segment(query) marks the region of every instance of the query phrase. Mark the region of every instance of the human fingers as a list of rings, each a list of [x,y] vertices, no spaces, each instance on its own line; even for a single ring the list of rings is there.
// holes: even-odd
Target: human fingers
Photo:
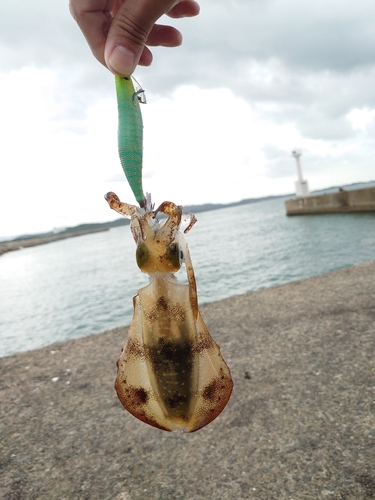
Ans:
[[[125,0],[115,13],[109,32],[105,48],[104,58],[107,66],[113,73],[123,76],[129,76],[134,70],[137,64],[151,65],[152,56],[146,45],[176,46],[181,44],[182,37],[176,28],[155,26],[156,21],[167,12],[171,17],[180,17],[196,15],[197,11],[196,2],[192,0]],[[178,8],[181,3],[182,7]]]
[[[167,14],[168,16],[172,18],[193,17],[199,14],[200,10],[199,4],[194,0],[181,0],[178,4],[173,7]]]
[[[154,46],[175,47],[181,45],[182,41],[182,36],[180,32],[174,28],[166,26],[155,24],[150,33],[146,41],[146,45],[143,49],[141,56],[138,62],[138,65],[145,66],[151,65],[153,58],[151,51],[149,50],[147,46]]]
[[[146,45],[151,46],[178,47],[182,42],[182,36],[180,32],[176,29],[174,27],[156,24],[155,24],[152,29],[146,40]]]
[[[148,66],[152,61],[152,54],[146,45],[173,47],[180,45],[182,41],[182,34],[174,28],[155,24],[158,18],[165,13],[172,18],[191,17],[199,14],[199,6],[195,0],[70,0],[69,6],[72,15],[81,29],[95,57],[113,72],[125,76],[131,75],[137,64]],[[116,46],[119,50],[115,51]]]
[[[105,65],[104,52],[104,48],[107,40],[107,36],[112,20],[111,12],[116,2],[115,0],[70,0],[69,7],[71,14],[77,23],[86,39],[94,55],[101,63]]]

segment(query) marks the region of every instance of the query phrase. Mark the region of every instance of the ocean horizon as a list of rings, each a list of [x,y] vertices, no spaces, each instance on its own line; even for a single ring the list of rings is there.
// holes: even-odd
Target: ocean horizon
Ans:
[[[196,205],[186,205],[185,212],[193,212],[198,213],[215,210],[220,210],[224,208],[228,208],[250,203],[256,203],[281,198],[285,200],[295,196],[294,192],[287,194],[280,194],[264,196],[259,198],[253,198],[245,199],[234,202],[221,204],[208,202]],[[83,222],[77,225],[60,228],[53,228],[49,231],[38,233],[25,233],[9,236],[0,236],[0,243],[11,241],[15,239],[42,237],[46,235],[53,234],[55,229],[66,230],[70,231],[74,230],[89,229],[90,227],[105,226],[125,219],[120,217],[111,221],[101,222],[85,223]],[[362,182],[358,182],[340,186],[333,186],[326,188],[315,190],[310,193],[313,196],[322,194],[331,193],[339,190],[340,189],[351,190],[375,187],[375,179],[374,181]]]

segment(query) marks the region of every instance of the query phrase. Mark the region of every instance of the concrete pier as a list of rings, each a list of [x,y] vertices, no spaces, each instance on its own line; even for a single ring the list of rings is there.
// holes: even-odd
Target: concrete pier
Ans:
[[[285,204],[287,215],[321,214],[330,213],[372,212],[375,212],[375,187],[348,191],[342,190],[335,193],[303,197],[297,197],[293,199],[286,200]]]
[[[373,500],[375,495],[375,429],[374,425],[375,345],[374,341],[375,261],[324,275],[246,294],[201,306],[202,315],[230,367],[235,385],[231,400],[221,415],[207,427],[190,434],[164,432],[142,423],[125,411],[118,400],[112,384],[116,375],[116,361],[127,336],[127,328],[121,328],[0,359],[0,453],[1,465],[0,498],[6,500],[218,500]]]

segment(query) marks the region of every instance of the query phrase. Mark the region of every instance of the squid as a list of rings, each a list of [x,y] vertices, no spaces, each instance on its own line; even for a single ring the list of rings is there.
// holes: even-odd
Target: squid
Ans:
[[[229,369],[222,356],[219,347],[211,336],[200,314],[194,270],[185,236],[197,221],[193,213],[183,214],[183,207],[166,200],[154,211],[150,198],[144,196],[139,172],[132,168],[136,155],[132,157],[125,151],[121,158],[125,173],[140,206],[131,205],[120,201],[119,197],[113,192],[106,193],[105,198],[111,208],[123,216],[130,219],[130,227],[136,246],[136,261],[139,269],[150,276],[150,283],[139,290],[133,300],[134,312],[126,343],[117,362],[117,373],[115,388],[120,401],[127,411],[140,420],[154,427],[167,431],[195,432],[211,422],[224,410],[232,392],[233,383]],[[116,86],[122,90],[119,102],[126,98],[126,106],[139,107],[138,98],[140,91],[136,91],[130,78],[116,77]],[[121,115],[131,121],[131,114],[119,109],[119,139],[125,150],[134,148],[134,142],[123,137],[133,138],[131,130],[121,123]],[[175,275],[184,266],[188,283],[180,283]]]

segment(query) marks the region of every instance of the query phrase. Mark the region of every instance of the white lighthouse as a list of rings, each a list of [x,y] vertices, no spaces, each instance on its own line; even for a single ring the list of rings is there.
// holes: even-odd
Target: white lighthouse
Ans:
[[[300,157],[302,154],[301,150],[296,149],[292,151],[292,156],[294,156],[296,160],[297,165],[297,169],[298,179],[295,183],[296,193],[296,197],[305,197],[310,195],[308,184],[308,181],[303,179],[302,170],[300,161]]]

